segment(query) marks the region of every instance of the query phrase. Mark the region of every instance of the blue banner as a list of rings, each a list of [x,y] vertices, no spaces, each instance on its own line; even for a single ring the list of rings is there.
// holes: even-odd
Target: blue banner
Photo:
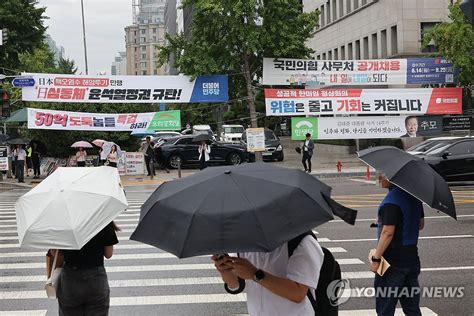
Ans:
[[[457,71],[455,71],[451,62],[442,58],[407,58],[407,84],[447,84],[456,82]]]
[[[199,76],[196,78],[190,101],[191,102],[224,102],[228,101],[228,75],[207,75],[205,76]]]

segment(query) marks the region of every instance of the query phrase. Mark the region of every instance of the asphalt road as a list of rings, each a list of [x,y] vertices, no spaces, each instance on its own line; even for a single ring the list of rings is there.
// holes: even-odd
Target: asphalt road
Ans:
[[[114,257],[106,262],[111,290],[111,315],[234,315],[247,313],[244,295],[233,296],[226,294],[209,259],[204,257],[179,260],[157,249],[127,240],[138,221],[140,206],[154,189],[153,185],[132,185],[125,188],[131,206],[116,222],[124,229],[119,234],[120,242],[114,253]],[[419,244],[422,265],[421,284],[425,287],[455,286],[464,288],[464,298],[422,298],[423,315],[473,315],[474,305],[474,255],[472,251],[474,244],[474,188],[470,187],[453,188],[459,218],[457,222],[429,209],[425,209],[426,227],[422,232]],[[57,315],[57,301],[44,298],[44,251],[17,248],[14,203],[26,190],[15,190],[0,193],[0,315]],[[341,264],[343,276],[349,279],[352,289],[373,286],[373,275],[368,271],[367,260],[368,250],[375,246],[376,230],[368,226],[375,217],[377,206],[382,199],[385,191],[371,184],[353,179],[341,178],[325,181],[333,187],[333,197],[341,203],[359,210],[358,221],[354,227],[336,220],[316,228],[321,244],[330,249]],[[341,315],[374,315],[374,298],[353,296],[341,308]],[[17,314],[12,311],[28,311]]]

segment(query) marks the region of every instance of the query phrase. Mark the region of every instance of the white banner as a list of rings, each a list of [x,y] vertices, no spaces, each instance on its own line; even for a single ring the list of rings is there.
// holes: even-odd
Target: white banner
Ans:
[[[246,134],[247,150],[250,152],[257,152],[264,151],[266,150],[265,143],[265,137],[264,128],[249,128],[247,129],[246,130]]]
[[[353,114],[408,114],[412,115],[435,114],[462,114],[462,88],[424,88],[422,89],[265,89],[266,116],[288,116],[309,115],[313,116],[322,115]]]
[[[442,58],[419,58],[397,59],[353,60],[326,60],[279,58],[264,58],[263,69],[263,85],[306,86],[354,85],[431,84],[436,84],[454,83],[456,76],[452,63]]]
[[[226,75],[199,76],[191,81],[189,76],[93,76],[50,74],[24,73],[22,78],[31,80],[32,86],[26,86],[22,88],[22,101],[46,102],[109,103],[179,103],[202,102],[228,102],[228,79]]]
[[[130,175],[143,175],[145,171],[145,168],[144,153],[140,152],[127,152],[124,154],[125,158],[125,174]]]

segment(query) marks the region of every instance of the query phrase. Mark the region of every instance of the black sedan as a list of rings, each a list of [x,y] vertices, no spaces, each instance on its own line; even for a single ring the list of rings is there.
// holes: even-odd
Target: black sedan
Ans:
[[[195,165],[199,164],[199,154],[198,150],[199,144],[193,142],[194,134],[168,139],[160,148],[159,155],[161,155],[158,160],[166,162],[169,167],[176,169],[180,163],[181,166],[190,165]],[[209,164],[224,164],[237,165],[248,160],[248,154],[245,146],[232,144],[224,144],[214,141],[210,141],[210,146],[211,150]]]
[[[448,182],[469,182],[474,181],[474,138],[468,138],[466,139],[462,139],[447,145],[427,152],[425,155],[417,155],[422,158],[428,163]]]
[[[264,161],[271,161],[276,160],[280,162],[284,160],[284,155],[283,148],[281,144],[279,139],[273,131],[265,127],[264,135],[265,133],[265,144],[266,150],[262,154]],[[241,137],[241,141],[246,147],[246,131],[245,130]],[[255,161],[255,156],[253,153],[249,153],[249,161]]]

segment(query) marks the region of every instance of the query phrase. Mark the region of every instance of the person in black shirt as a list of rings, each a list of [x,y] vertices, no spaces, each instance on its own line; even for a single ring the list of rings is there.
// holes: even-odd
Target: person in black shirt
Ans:
[[[108,315],[110,296],[110,291],[106,272],[104,266],[104,257],[110,259],[113,254],[113,245],[118,243],[116,231],[120,229],[112,222],[94,237],[84,246],[79,250],[60,250],[64,257],[64,267],[58,283],[57,295],[58,299],[60,316],[79,315],[87,316],[90,315]]]
[[[420,230],[424,229],[424,214],[422,204],[418,199],[396,186],[390,183],[385,176],[379,174],[379,180],[382,187],[390,190],[380,205],[378,212],[378,243],[375,253],[372,257],[370,268],[372,272],[376,273],[382,256],[386,259],[390,266],[383,276],[376,274],[374,283],[376,302],[376,311],[378,316],[389,315],[394,315],[395,309],[399,299],[405,315],[422,315],[419,307],[420,297],[418,277],[420,273],[420,263],[417,245]]]

